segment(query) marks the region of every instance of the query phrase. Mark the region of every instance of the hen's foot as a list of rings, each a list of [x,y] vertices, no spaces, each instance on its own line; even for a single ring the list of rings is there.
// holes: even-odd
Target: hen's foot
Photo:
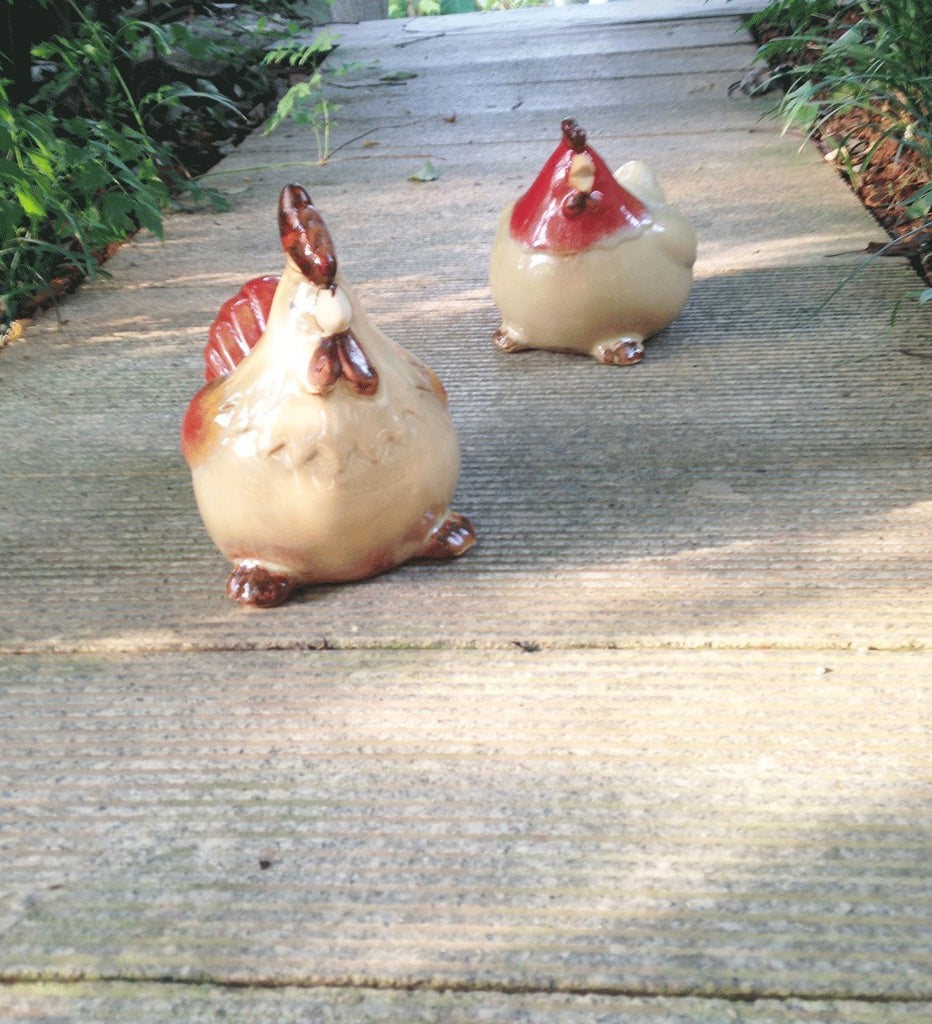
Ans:
[[[637,337],[625,337],[601,343],[593,349],[593,355],[600,363],[614,365],[631,365],[641,362],[645,355],[645,347],[642,339]]]
[[[274,573],[259,564],[251,563],[244,563],[236,566],[231,573],[227,583],[227,593],[230,598],[242,605],[263,608],[275,606],[285,601],[298,586],[298,582],[290,577]]]
[[[500,350],[504,352],[513,352],[523,347],[520,337],[514,329],[508,327],[503,324],[493,335],[493,344]]]
[[[467,517],[449,510],[444,519],[429,536],[419,557],[427,559],[444,559],[458,557],[470,549],[476,543],[476,533],[473,524]]]

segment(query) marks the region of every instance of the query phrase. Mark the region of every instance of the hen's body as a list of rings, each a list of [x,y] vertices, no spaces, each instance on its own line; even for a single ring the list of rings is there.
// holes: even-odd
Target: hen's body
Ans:
[[[613,176],[595,152],[585,146],[585,134],[570,120],[564,123],[565,138],[528,192],[502,212],[491,256],[489,277],[492,295],[503,321],[494,339],[504,352],[531,348],[576,351],[609,363],[638,362],[644,355],[643,341],[669,324],[682,311],[691,289],[697,239],[688,220],[666,201],[650,170],[643,163],[629,162]]]
[[[206,528],[222,553],[234,563],[230,594],[245,603],[277,604],[260,596],[265,589],[275,594],[305,584],[353,580],[371,576],[413,557],[448,557],[465,551],[475,539],[469,521],[448,510],[459,474],[459,447],[441,383],[425,365],[383,335],[368,319],[349,286],[335,271],[327,287],[317,287],[290,258],[273,300],[265,330],[254,349],[231,372],[208,383],[193,399],[182,429],[182,450],[190,465],[196,498]]]

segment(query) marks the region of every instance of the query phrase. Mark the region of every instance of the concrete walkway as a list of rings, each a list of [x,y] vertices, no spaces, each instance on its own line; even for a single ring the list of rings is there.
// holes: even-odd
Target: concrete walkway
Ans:
[[[907,305],[891,329],[891,305],[918,282],[900,262],[879,259],[840,288],[880,231],[818,154],[764,117],[773,100],[727,96],[754,50],[739,28],[740,2],[617,2],[343,27],[337,59],[359,63],[339,84],[331,160],[321,167],[308,129],[252,136],[211,175],[232,197],[233,212],[171,217],[164,245],[142,236],[110,262],[112,278],[85,288],[0,355],[0,554],[7,581],[0,632],[0,1021],[423,1022],[857,1024],[932,1020],[932,564],[932,371],[929,318]],[[227,567],[203,533],[177,443],[180,418],[202,375],[200,352],[216,308],[250,276],[281,269],[274,203],[288,180],[306,184],[334,234],[341,265],[384,330],[427,361],[446,383],[464,454],[457,508],[474,518],[481,542],[455,565],[411,565],[361,585],[320,588],[273,612],[246,614],[223,596]],[[647,158],[702,239],[689,307],[630,370],[547,353],[498,354],[485,270],[498,210],[525,187],[556,143],[562,115],[575,115],[608,163]],[[420,185],[407,180],[429,158],[440,178]]]

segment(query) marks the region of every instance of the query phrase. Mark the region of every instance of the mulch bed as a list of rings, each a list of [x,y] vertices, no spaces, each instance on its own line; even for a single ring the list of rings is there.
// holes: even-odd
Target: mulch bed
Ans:
[[[873,243],[867,247],[867,252],[908,258],[916,271],[928,284],[932,285],[932,221],[926,218],[911,217],[907,208],[912,198],[927,182],[913,153],[898,146],[893,140],[887,139],[878,143],[879,134],[876,129],[864,124],[862,115],[850,113],[829,119],[814,140],[889,236],[890,242]],[[848,167],[849,160],[854,165],[876,145],[876,149],[867,168],[851,174]]]
[[[854,110],[826,120],[812,138],[887,234],[888,240],[869,244],[864,252],[908,259],[917,273],[927,284],[932,285],[932,220],[928,217],[912,217],[907,208],[912,198],[928,181],[913,151],[889,139],[878,142],[882,133],[866,112]],[[783,34],[778,26],[762,25],[756,31],[756,41],[762,45]],[[779,82],[786,73],[786,66],[777,62],[772,68],[775,82]],[[877,146],[866,167],[860,167],[861,161]],[[852,15],[844,29],[857,17]]]

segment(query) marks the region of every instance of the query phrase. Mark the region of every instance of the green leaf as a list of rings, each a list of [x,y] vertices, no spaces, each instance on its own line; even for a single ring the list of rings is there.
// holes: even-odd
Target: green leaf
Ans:
[[[92,195],[108,185],[112,181],[112,177],[100,163],[95,160],[83,162],[75,178],[75,188],[83,195]]]
[[[912,218],[922,218],[928,216],[932,209],[932,184],[925,186],[915,193],[906,207],[906,212]]]
[[[0,185],[8,185],[13,182],[18,182],[27,180],[28,176],[15,162],[5,158],[0,158]]]
[[[932,301],[932,287],[926,289],[919,293],[918,297],[918,301],[920,305],[924,305],[928,302]]]
[[[787,108],[787,127],[796,124],[809,131],[818,119],[821,109],[819,102],[798,102]]]
[[[864,35],[864,29],[860,23],[856,23],[840,36],[832,41],[826,48],[826,53],[839,53],[843,55],[848,51],[851,51],[860,46],[863,41]]]
[[[43,218],[46,214],[46,208],[36,196],[30,183],[24,182],[14,187],[14,193],[25,213],[32,218]]]
[[[430,160],[426,160],[422,167],[408,178],[409,181],[418,182],[427,182],[437,180],[440,176]]]
[[[107,221],[121,230],[131,230],[133,226],[130,214],[134,206],[134,202],[129,196],[121,192],[110,192],[103,198],[103,212]]]
[[[164,239],[164,231],[161,214],[157,207],[149,203],[138,202],[134,213],[141,227],[148,229],[153,234],[160,239]]]
[[[41,153],[35,151],[31,151],[27,154],[32,164],[47,178],[55,178],[56,174],[50,159]]]

